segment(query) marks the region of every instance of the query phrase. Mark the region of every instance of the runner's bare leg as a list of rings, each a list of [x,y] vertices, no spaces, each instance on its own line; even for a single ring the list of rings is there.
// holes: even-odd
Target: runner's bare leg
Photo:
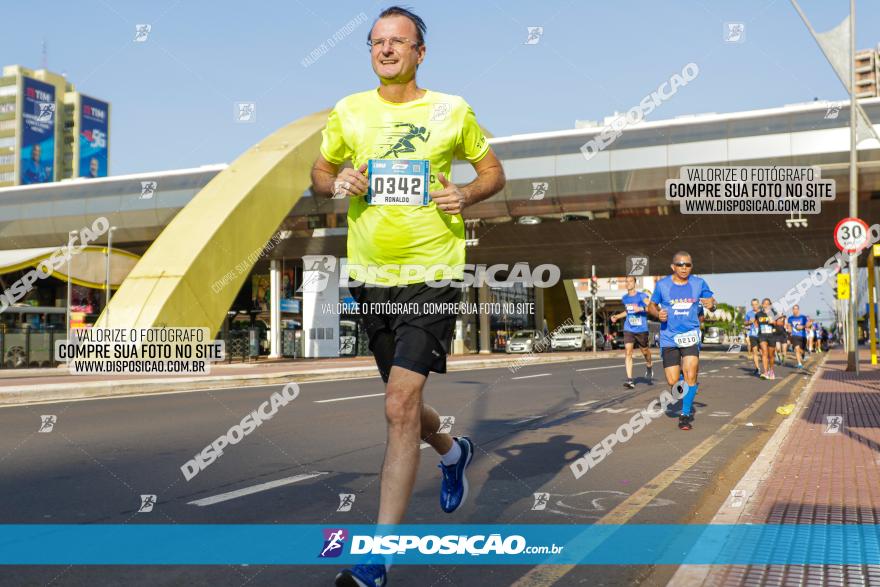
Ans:
[[[633,355],[634,343],[625,343],[625,366],[626,374],[628,379],[632,379],[633,363]]]
[[[393,365],[386,388],[385,407],[387,426],[387,442],[380,483],[380,502],[378,524],[398,524],[403,520],[413,489],[420,458],[419,437],[428,442],[441,454],[448,452],[452,445],[452,436],[436,432],[440,426],[440,419],[435,410],[423,404],[422,393],[427,377],[418,373]]]
[[[438,432],[441,425],[441,420],[439,415],[434,408],[422,403],[421,410],[421,439],[431,445],[438,454],[443,455],[449,452],[452,447],[453,439],[451,434]]]

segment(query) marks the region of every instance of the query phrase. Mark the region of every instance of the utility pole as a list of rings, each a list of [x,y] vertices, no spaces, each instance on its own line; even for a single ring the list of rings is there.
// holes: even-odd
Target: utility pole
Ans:
[[[849,217],[858,218],[858,159],[856,143],[857,107],[855,88],[855,0],[850,0],[849,38],[850,42],[849,68],[850,76],[849,82],[850,96],[850,168]],[[850,277],[850,293],[849,314],[847,334],[849,341],[847,356],[847,371],[852,371],[859,376],[859,359],[857,325],[858,258],[856,253],[851,253],[849,257]]]
[[[596,306],[597,284],[596,269],[595,265],[592,265],[591,280],[591,288],[592,296],[591,294],[592,306],[591,331],[592,343],[592,353],[597,354],[596,331]]]

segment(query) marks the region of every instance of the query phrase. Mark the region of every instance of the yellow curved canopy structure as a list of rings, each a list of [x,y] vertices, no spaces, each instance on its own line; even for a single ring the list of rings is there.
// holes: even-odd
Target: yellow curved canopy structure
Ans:
[[[96,289],[105,289],[106,271],[106,247],[98,246],[87,246],[71,255],[70,264],[70,272],[71,282],[78,285]],[[31,267],[35,267],[42,261],[48,258],[62,247],[35,248],[0,251],[0,275]],[[114,248],[111,252],[110,277],[111,288],[118,288],[138,261],[139,257],[126,251]],[[52,276],[63,281],[67,281],[67,265],[66,260],[60,267],[52,272]]]
[[[128,276],[112,299],[109,306],[110,324],[105,310],[96,325],[106,327],[207,327],[216,333],[260,252],[311,182],[310,169],[320,147],[320,132],[326,123],[327,110],[304,117],[279,130],[248,150],[206,185],[174,218],[154,242]]]

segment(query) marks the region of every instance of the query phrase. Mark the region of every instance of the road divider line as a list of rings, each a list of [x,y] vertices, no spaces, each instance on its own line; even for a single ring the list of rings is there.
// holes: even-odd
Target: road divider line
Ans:
[[[302,474],[256,485],[249,487],[217,495],[188,502],[188,505],[195,505],[201,507],[207,506],[260,492],[329,474],[329,472],[312,472],[314,473]]]
[[[320,400],[314,400],[314,403],[326,403],[342,401],[365,398],[382,396],[386,394],[384,392],[382,393],[368,394],[364,395],[352,396],[345,397]]]
[[[515,425],[522,424],[536,420],[545,417],[545,415],[536,415],[534,416],[530,416],[520,420],[513,422],[507,423],[510,425]]]
[[[512,377],[511,380],[515,380],[532,378],[546,376],[552,375],[549,373],[540,373],[542,374],[525,375],[527,376]]]
[[[753,413],[770,400],[774,393],[795,379],[795,374],[789,374],[739,413],[735,417],[648,482],[600,519],[594,524],[616,525],[625,524],[647,506],[683,474],[691,468],[747,420]],[[540,564],[519,578],[511,587],[549,587],[555,585],[577,565],[558,565]]]
[[[605,366],[599,367],[587,368],[577,369],[574,371],[579,372],[590,371],[615,368],[619,369],[621,366],[619,363],[614,365]],[[641,365],[645,365],[646,363],[643,362],[639,363],[634,363],[634,366]]]

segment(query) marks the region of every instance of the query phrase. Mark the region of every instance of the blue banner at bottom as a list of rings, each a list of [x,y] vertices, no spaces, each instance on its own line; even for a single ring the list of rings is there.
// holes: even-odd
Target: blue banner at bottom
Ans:
[[[299,565],[359,563],[372,556],[390,557],[395,564],[636,565],[683,564],[746,565],[847,565],[880,564],[880,525],[410,525],[388,526],[362,525],[194,525],[176,524],[92,525],[0,524],[0,565],[218,565],[241,564]]]

